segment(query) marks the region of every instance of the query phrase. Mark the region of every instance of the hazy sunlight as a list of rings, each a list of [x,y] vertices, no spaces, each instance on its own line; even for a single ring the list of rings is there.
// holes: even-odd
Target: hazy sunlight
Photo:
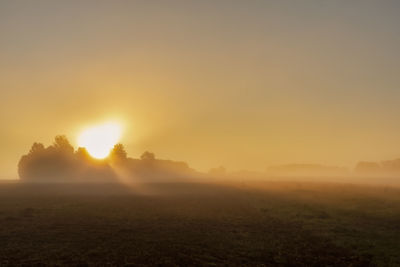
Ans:
[[[78,139],[78,145],[87,149],[88,153],[95,158],[101,159],[107,157],[114,145],[119,141],[121,134],[121,126],[116,123],[107,123],[98,125],[88,128],[81,133]]]

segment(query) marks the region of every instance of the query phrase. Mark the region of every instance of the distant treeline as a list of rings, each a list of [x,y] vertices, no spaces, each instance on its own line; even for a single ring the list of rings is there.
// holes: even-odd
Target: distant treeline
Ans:
[[[111,182],[123,180],[125,182],[145,181],[171,180],[176,180],[187,179],[198,174],[184,162],[157,159],[153,153],[148,152],[144,152],[139,159],[129,158],[122,144],[116,144],[106,159],[100,160],[92,158],[85,148],[80,147],[75,151],[73,147],[65,136],[56,136],[53,144],[47,147],[40,143],[34,143],[29,152],[20,159],[18,166],[19,175],[21,180],[27,182],[77,182],[81,181],[88,182]]]
[[[336,176],[344,176],[349,174],[349,170],[345,168],[341,167],[334,166],[330,166],[315,164],[288,164],[286,165],[281,165],[271,166],[267,169],[267,173],[271,175],[285,175],[289,176],[293,175],[310,176],[322,176],[326,175],[331,176],[329,175]]]
[[[400,176],[400,159],[377,162],[359,162],[353,170],[341,167],[312,164],[292,164],[272,166],[267,168],[265,172],[256,172],[246,171],[228,172],[223,166],[211,169],[207,174],[202,174],[189,167],[187,163],[178,161],[157,159],[153,153],[145,151],[140,158],[129,158],[122,144],[116,144],[106,159],[100,160],[92,158],[85,148],[80,147],[76,151],[65,136],[56,136],[53,144],[47,147],[40,143],[34,143],[29,152],[20,159],[18,166],[19,177],[22,181],[31,182],[72,182],[81,181],[108,182],[117,181],[121,182],[168,181],[177,181],[188,180],[192,178],[238,178],[248,179],[252,178],[261,179],[272,177],[344,177],[357,176],[396,177]]]
[[[358,173],[364,174],[379,175],[400,175],[400,159],[396,159],[394,160],[389,160],[378,162],[365,162],[367,161],[359,162],[356,166],[355,171]]]

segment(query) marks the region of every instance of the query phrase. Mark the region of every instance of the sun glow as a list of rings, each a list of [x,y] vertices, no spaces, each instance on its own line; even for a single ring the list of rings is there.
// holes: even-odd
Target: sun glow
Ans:
[[[109,154],[114,145],[118,142],[121,136],[121,128],[120,124],[111,122],[99,125],[98,125],[85,129],[80,135],[78,139],[78,145],[85,148],[91,156],[95,158],[100,159],[106,158]]]

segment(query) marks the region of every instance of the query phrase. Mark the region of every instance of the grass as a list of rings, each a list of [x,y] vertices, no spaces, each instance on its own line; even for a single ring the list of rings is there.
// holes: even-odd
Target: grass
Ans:
[[[75,266],[134,265],[185,265],[312,266],[400,266],[400,188],[332,184],[264,182],[235,185],[189,184],[155,184],[145,187],[137,185],[129,189],[113,185],[27,185],[14,183],[0,184],[0,266],[31,265]]]

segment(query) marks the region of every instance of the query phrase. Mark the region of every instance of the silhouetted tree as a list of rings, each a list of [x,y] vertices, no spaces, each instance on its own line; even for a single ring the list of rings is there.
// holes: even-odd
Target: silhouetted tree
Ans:
[[[66,137],[61,135],[55,137],[54,143],[46,149],[42,143],[34,143],[31,148],[28,154],[22,156],[18,165],[18,170],[21,180],[31,182],[54,182],[77,181],[117,181],[117,171],[120,175],[122,170],[127,177],[131,176],[136,181],[142,178],[147,181],[175,179],[186,179],[196,174],[185,162],[157,159],[153,153],[147,151],[143,153],[139,159],[128,158],[126,150],[122,144],[116,144],[110,153],[109,157],[104,160],[99,160],[91,157],[86,149],[81,147],[74,153],[74,149]]]
[[[91,157],[86,148],[82,147],[79,147],[75,153],[79,161],[79,159],[90,159]]]
[[[226,175],[226,171],[225,167],[221,166],[218,166],[220,167],[210,169],[209,172],[210,175],[217,176],[222,176]]]
[[[126,160],[127,158],[127,153],[123,145],[119,143],[119,144],[114,145],[113,149],[111,151],[110,156],[111,160],[117,161]]]
[[[141,160],[148,161],[154,161],[155,159],[155,154],[147,151],[145,152],[141,155]]]
[[[45,151],[45,148],[43,144],[41,143],[39,143],[35,142],[32,146],[29,152],[29,154],[41,153]]]
[[[73,146],[70,143],[68,139],[67,139],[65,135],[59,135],[55,137],[55,142],[54,140],[53,146],[54,148],[61,151],[65,151],[67,153],[71,153],[71,155],[74,151],[74,150]]]
[[[29,153],[22,157],[18,165],[20,177],[21,179],[29,181],[58,181],[66,179],[70,177],[75,177],[74,173],[76,170],[76,162],[73,153],[74,149],[65,136],[59,135],[61,136],[56,136],[55,140],[52,146],[45,148],[41,143],[34,143]]]

